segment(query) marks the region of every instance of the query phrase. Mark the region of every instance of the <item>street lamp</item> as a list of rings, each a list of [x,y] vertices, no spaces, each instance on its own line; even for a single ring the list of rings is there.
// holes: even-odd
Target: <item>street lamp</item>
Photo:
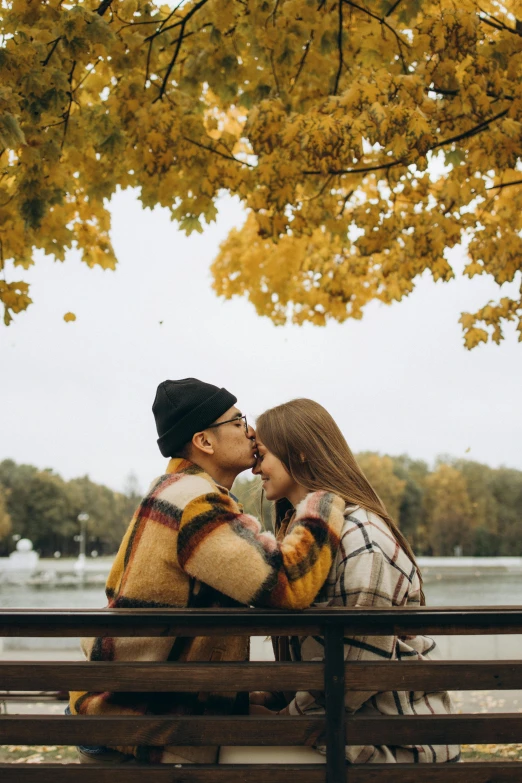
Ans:
[[[79,570],[83,570],[85,568],[86,552],[86,524],[90,518],[88,513],[83,512],[78,515],[77,519],[80,524],[80,532],[79,541],[80,545],[79,554],[76,566]]]

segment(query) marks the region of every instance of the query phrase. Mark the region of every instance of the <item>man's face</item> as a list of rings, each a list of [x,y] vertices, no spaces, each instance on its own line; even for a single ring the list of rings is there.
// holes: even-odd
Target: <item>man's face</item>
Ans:
[[[245,420],[242,416],[242,412],[235,405],[215,421],[213,425],[206,430],[214,448],[214,457],[220,469],[243,471],[254,466],[256,461],[256,450],[255,431],[251,426],[245,427]]]

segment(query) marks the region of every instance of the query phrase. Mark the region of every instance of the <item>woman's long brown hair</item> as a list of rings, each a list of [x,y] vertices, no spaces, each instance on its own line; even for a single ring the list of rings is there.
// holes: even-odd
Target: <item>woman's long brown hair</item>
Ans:
[[[342,433],[332,417],[320,404],[305,398],[299,398],[265,411],[256,421],[256,431],[260,441],[283,463],[293,480],[312,491],[325,490],[337,494],[350,506],[357,506],[375,514],[385,522],[396,540],[415,566],[421,583],[421,604],[425,603],[422,588],[422,577],[410,545],[387,511],[385,506],[360,468]]]

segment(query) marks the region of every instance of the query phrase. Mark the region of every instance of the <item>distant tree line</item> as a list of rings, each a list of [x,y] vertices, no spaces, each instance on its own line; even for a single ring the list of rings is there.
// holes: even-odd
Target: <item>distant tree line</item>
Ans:
[[[503,467],[495,469],[477,462],[440,457],[431,470],[426,462],[405,456],[393,457],[370,452],[357,454],[359,464],[391,514],[410,541],[417,555],[450,556],[457,554],[469,556],[522,556],[522,471]],[[234,490],[250,512],[259,515],[261,490],[257,482],[240,479],[234,484]],[[269,523],[270,517],[265,505],[264,519]]]
[[[502,467],[496,469],[473,461],[439,458],[431,470],[426,462],[404,456],[393,457],[364,451],[357,456],[360,465],[390,512],[409,539],[418,555],[450,556],[456,554],[475,556],[522,555],[522,471]],[[0,465],[0,556],[7,556],[15,547],[15,537],[29,537],[40,556],[49,557],[59,551],[63,557],[78,554],[79,514],[88,513],[86,553],[96,550],[100,555],[114,553],[141,497],[135,477],[130,476],[124,492],[118,493],[85,477],[65,481],[51,469],[40,470],[34,466],[17,464],[11,460],[4,460]],[[261,513],[266,526],[270,526],[271,504],[262,499],[260,481],[241,476],[234,484],[233,491],[249,512],[259,517]]]
[[[29,538],[42,557],[52,557],[56,551],[63,556],[74,556],[78,554],[79,544],[75,538],[80,532],[79,514],[86,513],[89,517],[86,527],[86,549],[87,555],[94,550],[100,555],[113,553],[117,550],[123,534],[141,497],[134,477],[129,477],[126,492],[119,493],[90,480],[88,476],[65,481],[51,469],[40,470],[30,465],[20,465],[9,459],[0,463],[0,556],[7,556],[15,547],[13,536]]]
[[[358,455],[359,462],[408,537],[419,555],[449,556],[456,552],[469,556],[522,556],[522,471],[504,467],[494,468],[474,461],[440,457],[431,471],[425,462],[411,459],[406,456],[390,457],[366,453]],[[402,486],[393,483],[394,478],[402,482]]]

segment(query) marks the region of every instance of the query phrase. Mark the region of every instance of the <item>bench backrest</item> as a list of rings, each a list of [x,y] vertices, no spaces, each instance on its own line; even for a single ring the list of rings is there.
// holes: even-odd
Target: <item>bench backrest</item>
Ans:
[[[408,691],[522,689],[522,661],[391,661],[344,663],[343,637],[382,635],[505,634],[522,633],[522,607],[485,608],[353,609],[335,608],[298,612],[245,609],[153,610],[6,610],[0,612],[0,636],[123,636],[314,635],[324,637],[325,662],[265,663],[4,662],[0,662],[0,691],[76,690],[142,692],[222,690],[224,681],[237,691],[322,690],[325,694],[325,717],[256,716],[124,717],[0,715],[0,744],[106,744],[109,736],[112,744],[187,745],[303,745],[319,735],[326,737],[327,755],[326,765],[215,765],[109,768],[96,766],[15,764],[0,765],[1,783],[88,781],[99,783],[167,782],[202,783],[335,783],[445,783],[522,781],[522,766],[516,763],[345,765],[345,744],[522,743],[522,714],[391,716],[345,715],[344,689],[360,691]]]

